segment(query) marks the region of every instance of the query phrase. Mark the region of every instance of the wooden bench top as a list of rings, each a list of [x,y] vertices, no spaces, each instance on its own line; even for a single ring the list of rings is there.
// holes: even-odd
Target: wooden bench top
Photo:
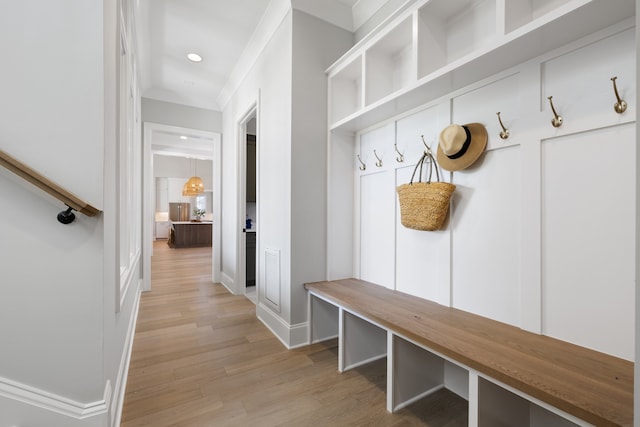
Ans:
[[[633,363],[625,360],[549,337],[528,332],[513,326],[456,309],[357,279],[346,279],[337,281],[308,283],[304,287],[314,294],[372,321],[379,325],[464,365],[597,426],[633,426]]]

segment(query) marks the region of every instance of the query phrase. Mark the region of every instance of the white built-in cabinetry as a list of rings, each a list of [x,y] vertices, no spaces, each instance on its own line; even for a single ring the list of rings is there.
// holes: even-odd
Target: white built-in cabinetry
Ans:
[[[610,1],[600,0],[420,0],[397,14],[391,16],[381,29],[364,38],[329,69],[330,130],[335,131],[355,131],[360,130],[489,76],[600,30],[635,14],[634,2],[629,0]]]
[[[329,68],[328,205],[328,280],[355,277],[630,360],[633,356],[634,329],[635,201],[635,80],[635,2],[631,0],[419,0],[402,8]],[[470,170],[444,174],[444,179],[457,185],[448,222],[440,232],[423,232],[402,228],[395,187],[407,182],[423,149],[421,134],[435,151],[439,131],[450,123],[483,122],[490,135],[486,153]],[[496,411],[506,402],[513,401],[509,425],[546,425],[547,413],[485,377],[471,387],[470,405],[480,405],[479,411]],[[617,89],[629,107],[622,115],[614,111],[613,77],[617,77]],[[564,123],[553,128],[549,95]],[[497,111],[510,132],[509,139],[501,139]]]

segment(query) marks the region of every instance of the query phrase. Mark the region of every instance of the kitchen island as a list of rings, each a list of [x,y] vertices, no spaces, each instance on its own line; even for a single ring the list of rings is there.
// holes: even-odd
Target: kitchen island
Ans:
[[[206,247],[212,245],[212,221],[172,221],[169,236],[168,245],[173,248]]]

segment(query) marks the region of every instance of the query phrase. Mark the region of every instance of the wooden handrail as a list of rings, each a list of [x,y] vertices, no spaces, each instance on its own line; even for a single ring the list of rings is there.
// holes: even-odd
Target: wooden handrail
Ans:
[[[91,217],[100,213],[101,211],[48,179],[23,163],[14,158],[0,149],[0,165],[26,180],[62,202],[70,208]]]

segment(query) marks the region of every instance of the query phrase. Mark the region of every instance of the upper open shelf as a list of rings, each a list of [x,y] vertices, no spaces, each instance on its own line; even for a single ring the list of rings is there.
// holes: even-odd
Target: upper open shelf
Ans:
[[[635,0],[617,0],[614,7],[608,0],[421,0],[392,16],[374,33],[362,40],[328,69],[331,130],[354,132],[424,104],[448,93],[588,35],[635,15]]]

